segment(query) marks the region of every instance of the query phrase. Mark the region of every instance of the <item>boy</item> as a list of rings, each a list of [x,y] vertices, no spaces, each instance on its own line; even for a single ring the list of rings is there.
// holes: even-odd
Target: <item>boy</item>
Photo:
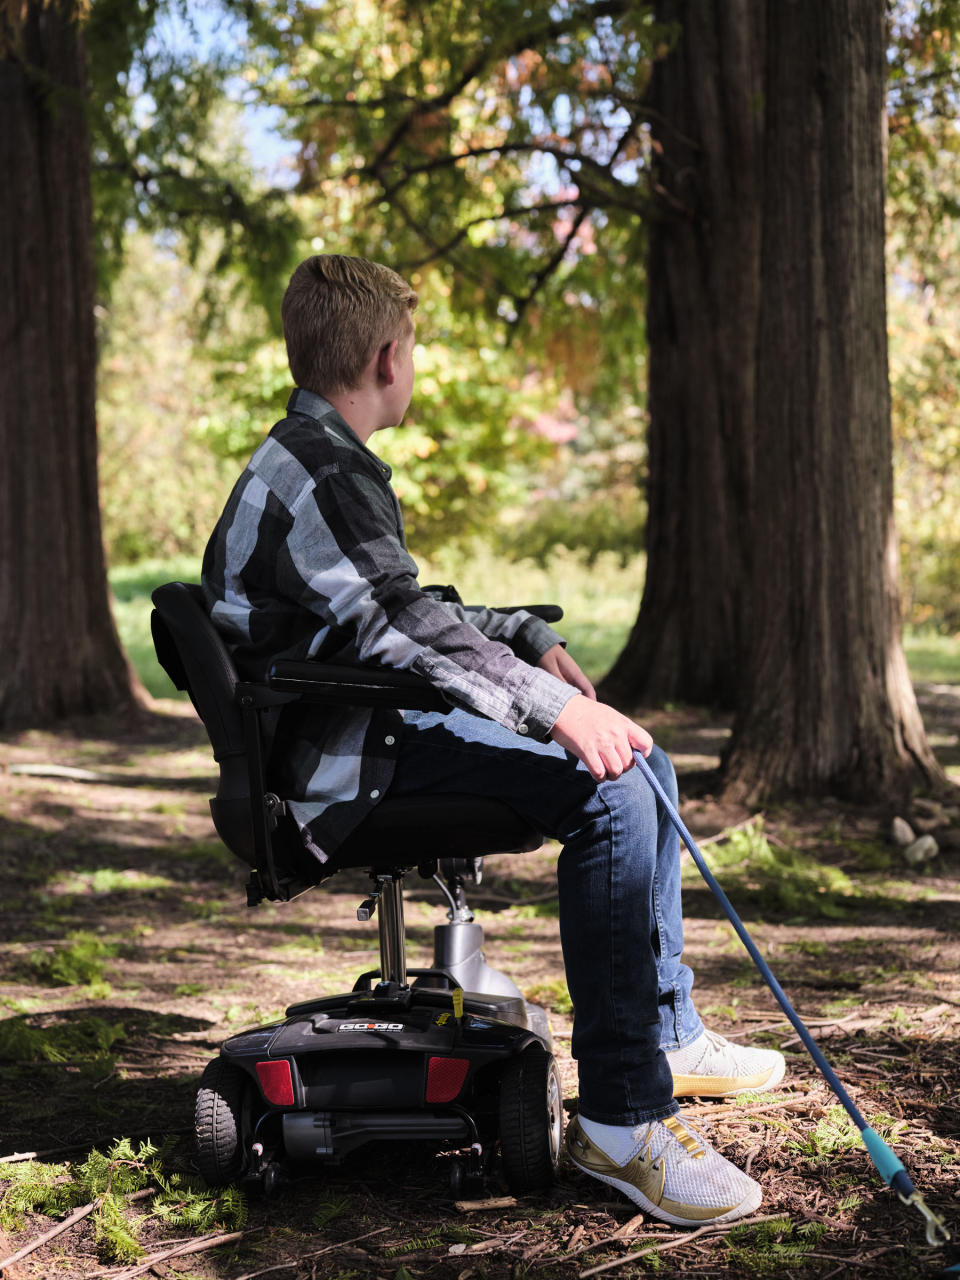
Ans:
[[[330,715],[301,706],[285,724],[275,752],[286,770],[285,789],[300,798],[289,804],[310,853],[335,865],[337,846],[383,796],[442,791],[496,795],[564,848],[558,862],[561,944],[575,1014],[572,1051],[579,1068],[579,1115],[568,1128],[568,1152],[579,1169],[617,1188],[652,1216],[683,1226],[730,1220],[754,1212],[762,1188],[713,1150],[679,1115],[676,1095],[718,1096],[776,1086],[785,1069],[779,1052],[739,1047],[704,1029],[691,1000],[693,974],[681,961],[680,842],[633,762],[641,750],[674,800],[677,788],[671,764],[642,727],[602,703],[555,631],[529,614],[463,608],[423,592],[407,549],[389,468],[366,446],[376,430],[400,425],[412,396],[415,293],[394,271],[363,259],[326,255],[308,259],[294,271],[281,308],[294,390],[286,415],[252,457],[229,500],[204,556],[203,582],[208,608],[246,677],[259,678],[278,656],[414,669],[441,690],[457,708],[447,715],[357,708]]]

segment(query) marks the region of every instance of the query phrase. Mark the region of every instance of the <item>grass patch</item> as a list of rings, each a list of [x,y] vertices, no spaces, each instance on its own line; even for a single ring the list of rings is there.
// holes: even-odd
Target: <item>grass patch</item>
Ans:
[[[167,877],[129,869],[99,868],[92,871],[69,871],[51,881],[49,888],[51,892],[70,895],[99,895],[123,892],[146,892],[176,888],[175,883]]]
[[[558,979],[540,983],[525,989],[524,994],[525,999],[532,1003],[543,1006],[557,1013],[570,1016],[573,1011],[572,1002],[565,981]]]
[[[35,953],[28,957],[27,964],[31,977],[38,983],[51,986],[89,986],[105,983],[105,963],[116,957],[119,951],[118,944],[108,943],[96,935],[85,931],[80,931],[69,936],[65,943]]]
[[[186,695],[176,690],[157,662],[150,631],[151,593],[157,587],[171,580],[199,582],[201,563],[199,557],[185,557],[144,561],[132,566],[119,566],[109,571],[109,581],[113,596],[114,615],[122,643],[141,681],[154,697],[183,699]]]
[[[113,1068],[112,1049],[126,1038],[126,1030],[121,1022],[112,1023],[96,1015],[37,1026],[28,1014],[0,1020],[0,1059],[24,1063],[68,1063],[101,1072]]]
[[[771,845],[765,833],[763,819],[759,816],[742,827],[730,830],[721,842],[703,851],[705,861],[727,888],[736,884],[752,893],[757,906],[802,918],[812,917],[842,918],[848,915],[863,892],[842,870],[822,863],[801,850]],[[685,875],[693,880],[700,874],[692,867],[685,867]]]
[[[924,630],[908,630],[904,631],[903,642],[911,677],[916,681],[926,683],[960,684],[960,636],[947,636]]]
[[[862,1140],[858,1130],[842,1106],[834,1105],[829,1107],[814,1127],[799,1140],[793,1139],[787,1141],[784,1146],[807,1160],[812,1167],[829,1165],[839,1153],[861,1146]],[[894,1142],[908,1127],[908,1121],[880,1112],[868,1117],[868,1123],[886,1142]]]
[[[739,1276],[782,1277],[788,1269],[805,1269],[807,1261],[815,1264],[818,1260],[807,1257],[827,1232],[828,1226],[823,1222],[808,1222],[797,1225],[785,1218],[749,1226],[734,1227],[725,1238],[727,1249],[727,1263],[731,1273]]]

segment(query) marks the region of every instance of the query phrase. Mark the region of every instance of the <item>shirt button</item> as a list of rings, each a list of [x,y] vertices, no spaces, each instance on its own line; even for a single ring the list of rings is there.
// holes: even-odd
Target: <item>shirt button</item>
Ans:
[[[529,732],[529,728],[526,723],[522,723],[518,725],[517,732],[522,735],[527,735]]]
[[[379,789],[373,789],[370,793],[370,798],[376,800],[381,794]]]
[[[395,744],[396,740],[395,736],[391,735],[387,735],[384,740],[386,745],[391,746]]]

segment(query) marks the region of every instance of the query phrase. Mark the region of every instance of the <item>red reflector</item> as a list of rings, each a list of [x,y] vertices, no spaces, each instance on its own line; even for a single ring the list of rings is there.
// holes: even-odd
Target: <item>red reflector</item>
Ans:
[[[428,1063],[426,1098],[427,1103],[443,1103],[453,1101],[459,1094],[469,1069],[469,1060],[457,1058],[431,1057]]]
[[[287,1058],[257,1062],[256,1071],[264,1096],[269,1103],[282,1106],[292,1106],[294,1102],[294,1095],[290,1064]]]

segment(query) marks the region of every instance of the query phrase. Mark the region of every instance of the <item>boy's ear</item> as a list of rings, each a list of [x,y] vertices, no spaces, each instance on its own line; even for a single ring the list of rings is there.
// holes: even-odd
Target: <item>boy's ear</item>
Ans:
[[[395,360],[399,343],[399,339],[395,339],[380,349],[377,366],[378,377],[388,386],[393,384],[396,379]]]

